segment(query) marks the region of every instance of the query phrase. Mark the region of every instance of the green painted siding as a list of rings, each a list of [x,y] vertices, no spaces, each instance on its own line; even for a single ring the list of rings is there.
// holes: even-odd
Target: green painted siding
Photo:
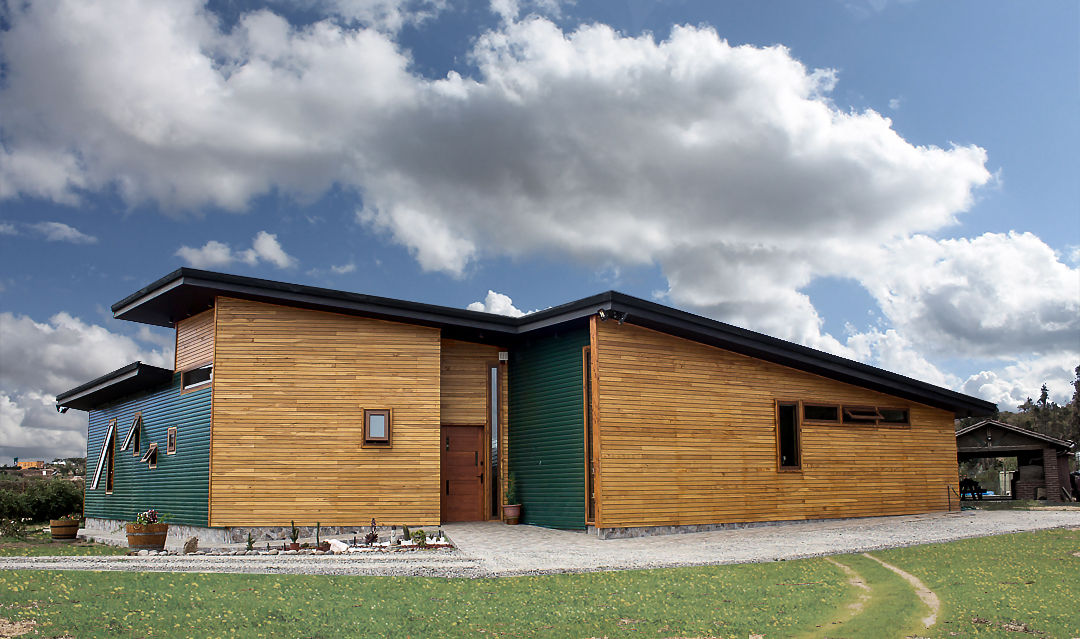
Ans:
[[[509,468],[515,475],[523,507],[523,523],[562,529],[585,529],[584,409],[582,367],[582,348],[590,343],[587,326],[555,335],[533,340],[512,352],[510,368],[508,452]]]
[[[181,395],[179,373],[170,385],[129,397],[90,413],[87,452],[87,484],[84,513],[86,517],[132,520],[138,512],[152,508],[169,515],[168,522],[200,526],[208,525],[209,475],[209,449],[211,425],[211,392],[209,388]],[[115,440],[114,492],[106,495],[104,473],[97,489],[90,489],[110,419],[118,420]],[[141,410],[143,418],[140,456],[133,456],[132,449],[121,451],[134,417]],[[151,443],[157,443],[159,450],[157,467],[153,469],[139,459]],[[167,428],[177,426],[176,454],[166,455]]]

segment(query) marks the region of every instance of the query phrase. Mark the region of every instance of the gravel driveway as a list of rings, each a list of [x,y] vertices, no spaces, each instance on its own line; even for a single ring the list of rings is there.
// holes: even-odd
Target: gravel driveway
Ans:
[[[0,557],[0,569],[103,570],[458,577],[483,577],[760,562],[857,552],[999,534],[1064,527],[1076,528],[1080,539],[1080,509],[1020,511],[972,511],[921,515],[787,523],[732,530],[623,539],[600,540],[584,533],[552,530],[528,526],[507,526],[497,522],[452,524],[441,527],[458,549],[436,551],[314,556],[310,555],[93,557]]]

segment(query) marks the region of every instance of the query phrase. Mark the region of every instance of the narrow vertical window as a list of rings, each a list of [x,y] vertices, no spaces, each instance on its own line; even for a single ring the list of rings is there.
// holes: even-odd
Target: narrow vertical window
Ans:
[[[797,469],[801,467],[799,434],[798,403],[781,403],[777,402],[777,428],[779,469]]]
[[[137,418],[133,433],[133,446],[134,444],[133,456],[139,456],[141,452],[141,440],[142,420],[141,416]]]
[[[109,421],[102,447],[99,456],[93,480],[89,489],[96,490],[99,486],[104,474],[106,481],[107,490],[111,492],[111,479],[113,458],[112,457],[112,450],[114,446],[115,435],[117,424],[117,420],[113,419]]]
[[[175,454],[176,450],[177,427],[170,427],[167,432],[167,440],[166,453],[169,455]]]
[[[499,431],[500,399],[499,369],[498,365],[490,365],[489,370],[489,398],[491,433],[491,468],[489,472],[491,489],[491,516],[498,517],[500,513],[501,495],[499,477]]]
[[[106,477],[106,494],[112,494],[114,487],[114,446],[110,444],[106,453],[107,457],[106,464],[107,462]]]

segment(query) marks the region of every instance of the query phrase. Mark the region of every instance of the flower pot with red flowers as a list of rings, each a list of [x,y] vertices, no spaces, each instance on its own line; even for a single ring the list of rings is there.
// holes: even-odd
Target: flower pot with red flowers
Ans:
[[[50,521],[50,529],[52,540],[67,541],[76,539],[81,520],[81,516],[77,514],[74,514]]]
[[[168,524],[160,521],[158,512],[154,509],[141,512],[137,516],[135,522],[126,525],[126,530],[129,548],[133,550],[145,550],[160,551],[164,549],[168,531]]]

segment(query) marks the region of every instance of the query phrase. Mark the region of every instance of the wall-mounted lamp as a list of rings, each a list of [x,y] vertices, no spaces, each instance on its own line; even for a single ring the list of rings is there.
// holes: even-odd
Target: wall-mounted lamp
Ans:
[[[56,408],[57,412],[61,414],[65,414],[69,409],[69,407],[62,407],[58,404],[57,403]]]
[[[606,320],[608,316],[608,312],[604,309],[602,308],[597,311],[597,315],[601,321],[606,321]]]

